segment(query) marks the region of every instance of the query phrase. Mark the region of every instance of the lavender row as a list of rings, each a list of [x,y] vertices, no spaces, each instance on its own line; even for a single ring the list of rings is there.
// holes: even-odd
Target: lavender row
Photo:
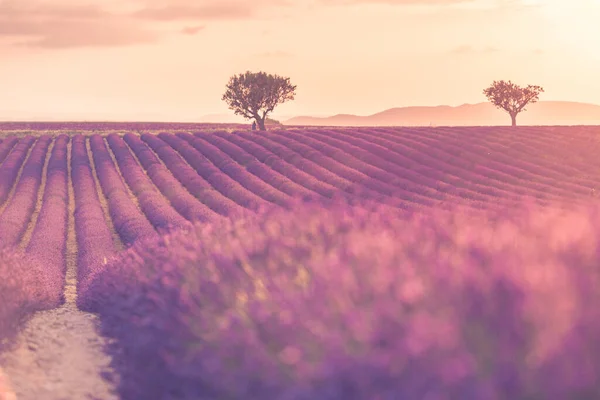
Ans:
[[[510,149],[488,144],[483,147],[473,144],[468,139],[459,147],[453,144],[452,140],[446,139],[442,141],[438,139],[433,140],[424,135],[420,137],[408,133],[402,136],[402,140],[398,141],[399,137],[383,130],[374,140],[384,140],[389,142],[394,146],[402,145],[410,147],[423,154],[423,158],[434,157],[443,161],[444,169],[455,170],[457,174],[461,175],[461,171],[467,171],[471,174],[478,177],[478,181],[484,184],[505,187],[509,187],[513,190],[521,190],[526,185],[529,192],[535,193],[539,197],[547,197],[547,191],[556,197],[554,188],[536,181],[524,170],[518,167],[519,157],[513,158],[509,157],[510,163],[498,163],[493,160],[497,153],[504,153]],[[361,132],[361,136],[368,139],[372,137]]]
[[[5,203],[16,180],[20,169],[27,156],[29,149],[35,141],[35,138],[31,136],[27,136],[19,140],[19,141],[4,161],[0,166],[0,207]]]
[[[370,146],[366,144],[364,148],[349,142],[344,135],[340,135],[336,132],[322,132],[309,130],[301,135],[292,133],[290,136],[320,150],[326,154],[337,159],[347,165],[351,165],[369,175],[374,176],[381,180],[393,182],[393,176],[406,178],[408,186],[406,189],[434,198],[455,203],[463,203],[467,200],[486,201],[500,199],[466,187],[463,180],[459,179],[447,182],[449,176],[445,169],[436,169],[435,165],[429,164],[430,168],[426,169],[421,165],[413,166],[413,170],[398,162],[401,156],[395,157],[387,148],[376,146]],[[369,148],[368,152],[365,148]]]
[[[0,166],[18,141],[17,137],[12,136],[7,138],[0,144]]]
[[[303,157],[302,155],[281,144],[274,142],[264,135],[252,135],[245,132],[235,132],[236,136],[249,142],[258,144],[276,156],[284,160],[298,169],[315,177],[317,181],[322,182],[351,194],[354,193],[358,186],[349,180],[339,176],[324,168],[313,161]]]
[[[209,227],[199,226],[193,231],[134,245],[91,283],[90,292],[96,295],[92,308],[100,314],[104,334],[119,339],[125,350],[113,355],[122,377],[120,398],[205,398],[315,400],[338,399],[539,399],[596,398],[600,390],[600,355],[592,350],[600,333],[600,274],[598,270],[600,211],[598,207],[567,211],[533,208],[517,210],[500,218],[473,218],[460,213],[400,214],[388,208],[370,211],[341,205],[331,208],[308,207],[291,212],[276,210],[245,220]]]
[[[526,179],[523,172],[518,170],[511,171],[511,165],[518,163],[518,159],[512,159],[510,164],[490,166],[487,158],[493,153],[506,150],[491,146],[486,149],[484,158],[473,154],[483,150],[473,149],[468,141],[459,149],[445,141],[436,141],[428,142],[426,138],[420,138],[402,137],[401,141],[394,135],[384,132],[376,136],[366,135],[362,133],[353,133],[348,140],[355,141],[354,136],[359,136],[367,141],[366,146],[370,146],[369,142],[379,144],[390,149],[395,154],[405,153],[412,154],[422,163],[434,163],[438,169],[450,171],[455,175],[466,182],[473,182],[478,185],[477,190],[487,194],[494,195],[497,188],[504,193],[514,193],[520,196],[533,196],[542,200],[555,200],[564,196],[556,193],[554,189]],[[362,141],[356,145],[361,146]]]
[[[246,158],[237,155],[241,161],[247,160],[248,154],[252,154],[253,160],[255,156],[259,161],[251,161],[254,165],[259,164],[261,169],[270,171],[277,170],[286,175],[287,182],[294,182],[296,187],[308,188],[313,189],[305,196],[295,196],[298,198],[319,200],[322,205],[328,201],[324,199],[318,199],[317,193],[327,198],[343,199],[347,201],[357,201],[362,202],[366,200],[375,201],[404,209],[412,207],[420,208],[425,205],[406,201],[397,197],[410,198],[411,194],[406,191],[395,198],[374,191],[359,184],[351,182],[335,174],[281,145],[272,143],[267,144],[268,140],[262,134],[260,138],[251,138],[246,139],[243,133],[238,132],[231,134],[223,132],[217,132],[209,135],[195,134],[199,138],[213,142],[223,148],[227,148],[230,155],[234,154],[235,149],[245,152]],[[263,139],[260,145],[255,142]],[[267,146],[272,152],[262,146]],[[396,190],[397,195],[401,190]]]
[[[172,230],[184,228],[189,226],[189,222],[179,214],[156,188],[137,161],[130,152],[129,148],[122,138],[116,134],[111,134],[107,136],[107,141],[113,152],[122,176],[133,194],[137,199],[140,207],[152,225],[157,229],[159,233],[166,233]]]
[[[41,264],[33,263],[21,253],[16,253],[11,249],[0,250],[0,352],[4,352],[13,342],[12,340],[22,326],[24,321],[34,312],[46,308],[49,303],[47,289],[44,280],[44,268]],[[3,394],[0,390],[0,399]]]
[[[273,170],[278,172],[289,179],[306,188],[325,197],[330,198],[339,192],[337,188],[325,182],[320,181],[311,175],[298,168],[251,140],[245,139],[240,134],[219,131],[214,133],[214,140],[218,139],[224,139],[239,147],[265,165]],[[224,143],[219,142],[219,146],[223,148],[228,148]]]
[[[404,166],[392,163],[389,159],[391,154],[383,149],[376,155],[349,143],[340,137],[336,137],[335,132],[326,131],[324,135],[317,131],[308,130],[300,135],[297,131],[289,136],[301,141],[346,165],[353,167],[381,181],[431,197],[444,200],[451,196],[453,201],[461,199],[451,195],[452,186],[443,182],[444,175],[430,176],[421,172],[417,172]]]
[[[221,156],[230,158],[241,166],[246,170],[277,190],[295,198],[312,199],[319,194],[295,182],[286,176],[258,161],[256,157],[247,152],[242,148],[217,136],[216,132],[209,134],[195,133],[195,137],[204,141],[200,146],[207,147],[208,143],[216,148],[221,152]]]
[[[44,264],[28,257],[21,253],[15,253],[13,248],[0,249],[0,352],[5,350],[4,345],[12,342],[10,341],[22,326],[23,322],[34,312],[55,306],[55,300],[48,284],[48,275]],[[20,200],[28,200],[21,197],[28,186],[32,191],[34,185],[27,183],[19,186],[9,204],[0,218],[3,223],[1,228],[0,235],[8,237],[15,236],[14,232],[26,226],[26,222],[19,221],[23,216],[17,216],[14,199],[18,195]],[[22,140],[5,162],[3,172],[17,170],[3,176],[16,176],[29,148],[33,142],[33,138],[27,137]],[[50,142],[47,138],[42,138],[38,143],[25,167],[24,174],[31,174],[35,168],[35,161],[40,159],[41,148],[47,148]],[[41,160],[39,172],[40,176],[44,164]],[[2,240],[1,246],[12,245]],[[35,180],[35,174],[29,178]],[[8,234],[3,230],[7,229]],[[10,181],[11,186],[14,181]]]
[[[399,190],[395,188],[387,191],[388,195],[363,184],[363,183],[369,181],[368,177],[357,177],[350,168],[341,166],[342,172],[350,172],[353,176],[341,176],[337,174],[338,171],[334,171],[327,168],[322,163],[323,159],[313,160],[305,157],[304,149],[291,149],[284,145],[273,140],[273,135],[253,135],[246,133],[240,132],[235,134],[245,140],[256,142],[277,156],[301,170],[313,176],[318,180],[329,184],[350,195],[345,198],[358,198],[362,200],[371,200],[396,206],[402,208],[412,207],[418,204],[414,195],[405,191],[401,196],[393,197],[389,194],[399,195]],[[311,153],[316,156],[316,150]],[[357,181],[352,181],[353,177]],[[340,167],[339,162],[336,166]],[[355,170],[354,173],[359,174]]]
[[[583,167],[571,161],[567,172],[565,167],[564,158],[565,154],[564,143],[559,147],[555,141],[551,147],[546,145],[541,141],[531,137],[528,132],[520,132],[519,136],[512,132],[496,131],[485,135],[485,142],[480,145],[469,141],[468,146],[470,151],[466,156],[473,157],[480,157],[484,154],[490,153],[485,161],[490,166],[508,171],[517,176],[526,177],[528,181],[533,182],[539,187],[552,187],[557,184],[568,191],[582,194],[586,191],[581,182],[576,183],[573,179],[573,166]],[[452,151],[458,146],[450,141],[445,148]],[[483,151],[488,149],[501,147],[504,151]],[[482,132],[473,131],[472,136],[481,136]],[[574,149],[579,154],[583,149],[584,145]],[[555,152],[555,160],[550,161],[550,155]],[[532,157],[536,159],[535,163],[531,162]],[[426,134],[426,138],[430,136]]]
[[[74,218],[77,246],[77,269],[78,293],[85,292],[86,283],[89,276],[99,271],[116,252],[116,248],[101,205],[86,146],[86,137],[80,135],[72,137],[71,156],[71,175],[75,207]]]
[[[448,193],[447,200],[456,201],[460,198],[484,202],[489,201],[501,201],[507,204],[520,200],[517,194],[506,190],[502,184],[496,187],[491,187],[489,178],[483,179],[475,174],[468,168],[456,168],[444,165],[444,159],[431,157],[426,151],[422,156],[427,158],[427,161],[415,156],[415,152],[407,149],[403,151],[396,151],[394,147],[369,142],[366,136],[360,139],[354,137],[354,131],[345,131],[343,135],[337,132],[331,132],[331,138],[325,135],[314,133],[315,137],[332,145],[341,146],[350,153],[361,157],[368,158],[370,163],[400,173],[406,171],[405,166],[420,172],[404,172],[408,174],[413,175],[415,179],[429,180],[438,179],[437,187]],[[424,164],[430,168],[423,168]]]
[[[178,173],[169,171],[160,161],[151,149],[136,135],[128,133],[124,137],[125,141],[133,151],[141,164],[152,181],[178,212],[189,221],[198,221],[203,222],[214,221],[220,217],[217,213],[194,197],[175,177]]]
[[[275,188],[252,174],[235,162],[232,158],[215,146],[189,134],[178,133],[177,136],[189,142],[195,149],[220,170],[229,176],[230,178],[239,183],[249,191],[259,196],[268,201],[283,207],[288,207],[291,199],[290,196]]]
[[[67,146],[70,138],[66,135],[61,135],[56,138],[47,167],[47,174],[41,208],[29,242],[26,249],[26,253],[28,257],[44,267],[43,272],[48,289],[49,297],[48,308],[53,308],[58,306],[64,301],[63,290],[65,282],[68,220],[68,183]]]
[[[518,191],[510,190],[506,185],[506,181],[496,180],[494,174],[488,174],[484,177],[473,169],[473,165],[466,165],[458,167],[447,163],[447,158],[436,154],[432,156],[440,147],[436,146],[429,151],[422,151],[422,155],[413,149],[407,148],[398,149],[377,137],[375,142],[370,141],[371,136],[365,135],[357,131],[349,131],[340,136],[338,132],[331,132],[331,138],[336,139],[336,143],[341,142],[363,151],[372,154],[368,157],[386,157],[387,163],[398,166],[390,168],[406,167],[420,170],[418,174],[441,180],[446,186],[445,190],[455,196],[462,196],[470,198],[478,198],[484,201],[496,198],[501,198],[509,201],[518,200],[520,196]],[[463,152],[456,153],[456,159],[462,161]],[[430,166],[426,170],[423,165]]]
[[[411,176],[409,171],[399,168],[380,157],[369,157],[369,153],[352,148],[345,142],[335,143],[335,145],[329,145],[330,141],[316,139],[311,133],[311,131],[300,133],[291,131],[288,137],[308,146],[315,149],[326,156],[340,163],[363,173],[372,178],[392,186],[396,186],[404,190],[409,190],[415,193],[440,200],[444,198],[443,186],[438,188],[439,180],[429,178],[423,175],[417,176]]]
[[[18,245],[27,229],[36,205],[41,183],[43,170],[49,146],[52,140],[51,136],[41,136],[35,144],[25,164],[15,188],[15,190],[6,207],[0,216],[0,247],[12,247]]]
[[[126,246],[130,246],[137,240],[146,237],[156,235],[156,231],[145,216],[136,205],[132,199],[111,157],[103,137],[99,135],[90,136],[90,146],[94,161],[96,171],[100,185],[108,203],[110,215],[115,228],[121,239]]]
[[[478,176],[477,182],[486,185],[497,185],[501,188],[509,187],[519,193],[534,193],[546,198],[548,188],[552,194],[554,189],[537,183],[533,180],[529,180],[525,171],[513,168],[514,165],[519,163],[518,159],[509,158],[510,162],[501,164],[494,164],[494,167],[488,167],[489,159],[474,155],[477,151],[472,150],[467,139],[460,148],[452,149],[452,145],[446,140],[441,142],[437,140],[433,141],[423,137],[413,137],[406,135],[399,137],[382,131],[380,135],[368,135],[363,132],[352,133],[346,140],[350,142],[357,141],[353,136],[360,137],[388,148],[397,153],[418,153],[422,162],[427,163],[431,160],[443,161],[443,170],[453,171],[462,178],[465,172]],[[496,152],[489,148],[485,157],[490,157]],[[460,153],[460,158],[454,155]],[[358,142],[357,145],[363,147]]]
[[[434,200],[421,194],[414,192],[409,189],[399,189],[389,184],[378,179],[373,178],[358,170],[345,165],[338,161],[328,157],[304,143],[293,140],[280,134],[268,134],[269,138],[286,146],[327,169],[336,174],[350,181],[387,196],[401,197],[406,200],[433,205],[436,204]]]
[[[165,164],[170,171],[193,196],[216,212],[224,216],[231,216],[238,215],[244,212],[244,208],[215,189],[188,164],[175,149],[154,135],[148,134],[143,134],[141,138],[157,155]]]
[[[186,162],[194,168],[198,174],[203,178],[214,188],[229,198],[242,206],[254,211],[271,204],[264,199],[249,191],[239,183],[217,168],[193,147],[186,141],[174,135],[162,133],[157,136],[168,144],[182,155]]]

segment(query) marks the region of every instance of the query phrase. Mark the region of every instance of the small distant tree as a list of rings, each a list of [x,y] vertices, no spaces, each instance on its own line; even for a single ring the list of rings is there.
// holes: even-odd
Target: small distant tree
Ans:
[[[521,87],[513,83],[509,80],[508,82],[502,80],[500,81],[494,81],[491,86],[483,91],[489,101],[498,108],[506,111],[511,116],[512,126],[516,126],[516,118],[519,113],[526,110],[525,106],[539,101],[539,94],[545,90],[539,86],[529,85],[526,87]]]
[[[265,123],[265,125],[281,125],[281,122],[277,120],[270,118],[266,118]]]
[[[234,112],[236,114],[248,119],[254,119],[261,131],[266,130],[265,123],[268,114],[273,111],[276,106],[289,100],[293,100],[295,95],[296,86],[290,83],[290,78],[283,77],[262,72],[255,73],[249,71],[232,77],[226,87],[227,89],[222,98]]]

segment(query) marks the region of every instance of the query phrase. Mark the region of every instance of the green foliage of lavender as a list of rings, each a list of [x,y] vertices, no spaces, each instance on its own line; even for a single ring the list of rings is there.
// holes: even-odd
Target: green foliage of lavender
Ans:
[[[595,399],[600,398],[600,309],[596,306],[600,300],[600,207],[565,211],[527,207],[499,219],[459,213],[401,214],[390,208],[375,210],[338,205],[326,208],[313,204],[291,211],[269,210],[257,215],[210,225],[196,225],[194,230],[138,243],[97,274],[80,300],[86,307],[101,314],[105,334],[118,338],[122,348],[114,359],[123,373],[121,392],[123,398],[238,399]]]

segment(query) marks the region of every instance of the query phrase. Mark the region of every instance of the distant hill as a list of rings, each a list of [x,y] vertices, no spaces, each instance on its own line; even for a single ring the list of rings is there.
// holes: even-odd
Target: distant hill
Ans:
[[[286,125],[343,126],[462,126],[510,125],[510,118],[507,113],[494,107],[490,102],[474,104],[466,104],[454,107],[450,106],[424,106],[392,108],[369,116],[360,116],[348,114],[340,114],[328,117],[298,116],[282,122]],[[600,125],[600,105],[576,102],[556,101],[541,101],[530,105],[517,118],[517,125]]]

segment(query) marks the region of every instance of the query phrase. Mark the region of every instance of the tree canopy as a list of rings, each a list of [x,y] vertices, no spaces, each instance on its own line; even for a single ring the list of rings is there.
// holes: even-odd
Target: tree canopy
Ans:
[[[276,106],[289,100],[293,100],[295,95],[296,86],[291,84],[290,78],[284,77],[263,72],[255,72],[245,71],[247,72],[231,77],[226,87],[226,91],[222,98],[234,112],[236,115],[240,115],[246,118],[255,120],[260,130],[266,130],[265,123],[268,114],[272,112]]]
[[[511,117],[512,126],[516,126],[516,116],[521,112],[526,110],[526,105],[539,101],[539,94],[545,90],[540,86],[530,85],[526,87],[521,87],[509,81],[502,81],[494,81],[490,87],[486,88],[483,92],[486,96],[488,100],[498,108],[507,111]]]

